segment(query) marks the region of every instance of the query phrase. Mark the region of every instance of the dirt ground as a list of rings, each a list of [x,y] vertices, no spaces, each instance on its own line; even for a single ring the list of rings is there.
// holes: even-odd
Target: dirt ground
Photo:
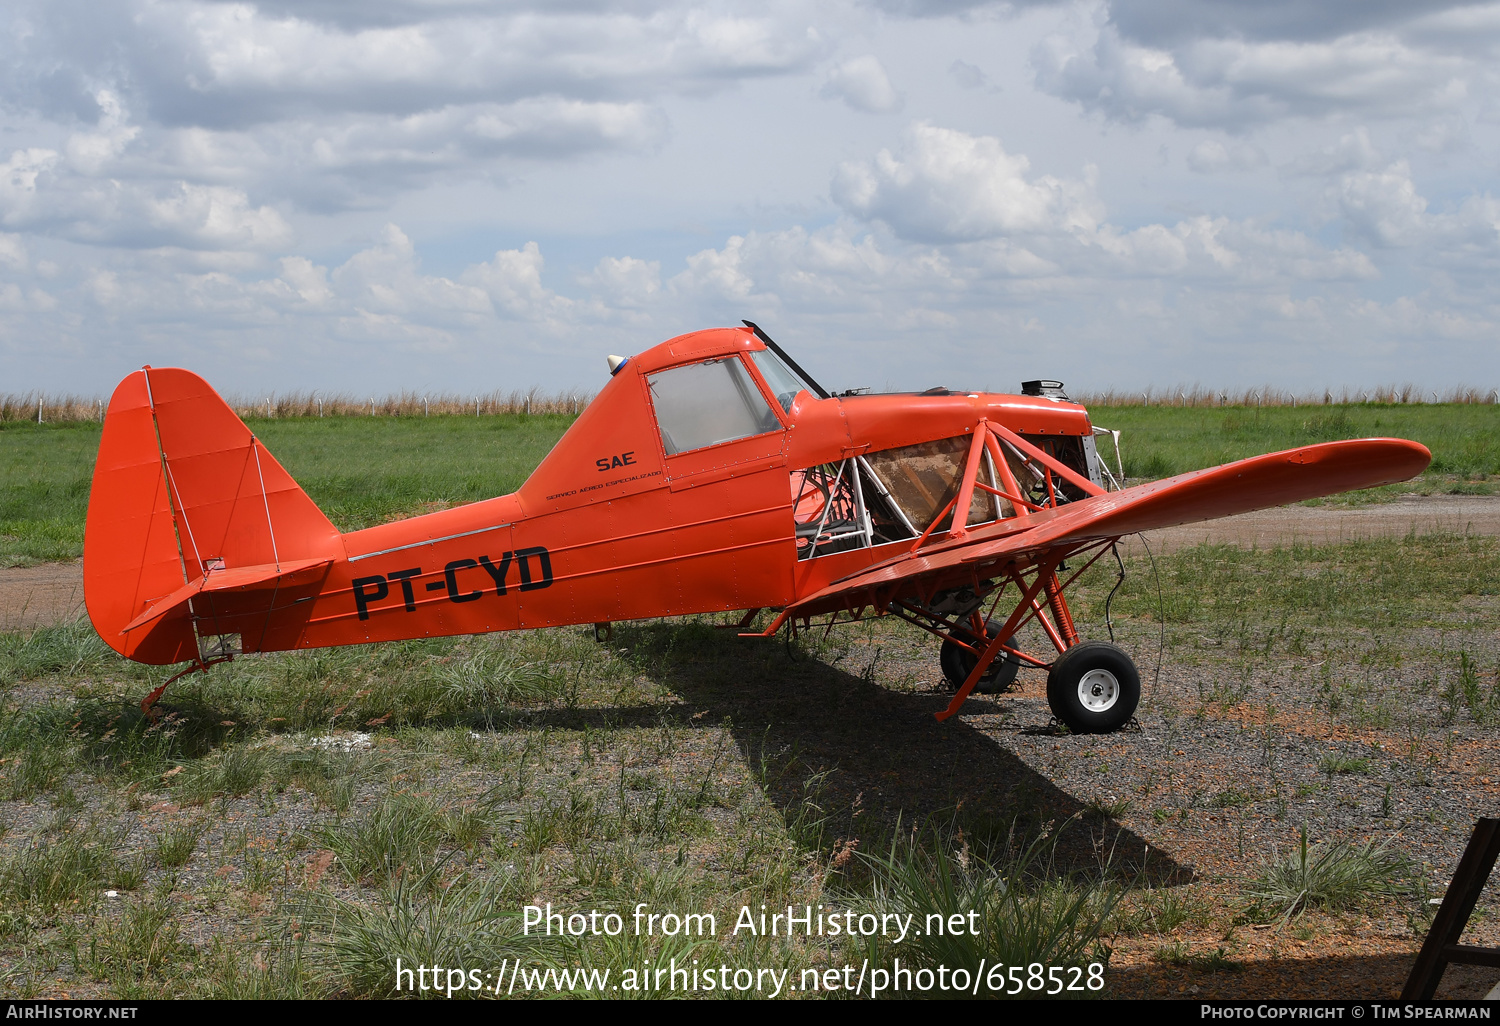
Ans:
[[[1363,506],[1287,506],[1148,533],[1147,538],[1156,551],[1170,551],[1207,542],[1264,548],[1295,543],[1325,545],[1354,540],[1442,532],[1500,535],[1500,496],[1464,496],[1408,494],[1385,503]],[[1139,539],[1132,536],[1125,545],[1126,551],[1139,550]]]
[[[84,612],[82,570],[81,560],[69,563],[48,563],[16,568],[0,568],[0,630],[7,631],[53,625],[73,619]]]

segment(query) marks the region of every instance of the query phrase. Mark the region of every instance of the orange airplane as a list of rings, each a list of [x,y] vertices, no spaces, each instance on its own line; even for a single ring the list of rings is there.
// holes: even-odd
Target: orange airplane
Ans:
[[[516,493],[343,535],[209,385],[187,370],[145,367],[121,382],[108,405],[88,510],[84,558],[85,606],[100,637],[130,660],[202,670],[240,654],[723,611],[780,611],[761,637],[826,617],[828,624],[897,616],[941,638],[940,663],[956,694],[939,719],[953,715],[972,691],[1005,691],[1022,665],[1046,669],[1052,712],[1074,732],[1112,732],[1131,720],[1139,698],[1139,674],[1125,651],[1110,642],[1081,640],[1064,596],[1067,586],[1126,535],[1407,479],[1427,467],[1431,453],[1418,442],[1365,438],[1308,446],[1121,489],[1098,456],[1090,416],[1053,382],[1028,382],[1022,396],[933,389],[921,393],[829,395],[754,323],[680,335],[632,358],[609,357],[611,378]],[[1017,631],[1034,620],[1056,653],[1032,654],[1015,645]],[[142,702],[148,712],[166,684]]]

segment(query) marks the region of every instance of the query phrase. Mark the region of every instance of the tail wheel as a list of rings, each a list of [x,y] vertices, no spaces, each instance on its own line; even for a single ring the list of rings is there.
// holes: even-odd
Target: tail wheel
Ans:
[[[1048,701],[1054,715],[1076,734],[1113,732],[1126,724],[1136,711],[1140,695],[1140,681],[1137,669],[1127,654],[1119,647],[1109,642],[1091,641],[1075,645],[1060,656],[1053,665],[1048,678]]]
[[[955,690],[962,686],[978,661],[978,657],[971,651],[950,640],[944,640],[940,650],[940,665],[945,678]],[[1013,653],[1002,652],[992,662],[976,685],[975,691],[984,694],[1002,693],[1009,689],[1016,679],[1021,662]],[[987,621],[987,641],[994,639],[1003,625],[998,621]],[[977,646],[982,643],[976,640],[972,643]]]

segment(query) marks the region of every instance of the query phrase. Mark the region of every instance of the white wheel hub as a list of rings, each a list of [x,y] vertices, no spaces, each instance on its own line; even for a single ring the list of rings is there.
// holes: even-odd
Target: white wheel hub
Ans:
[[[1077,692],[1080,704],[1091,713],[1102,713],[1113,707],[1119,699],[1121,689],[1118,680],[1114,674],[1104,669],[1093,669],[1084,674],[1079,681]]]

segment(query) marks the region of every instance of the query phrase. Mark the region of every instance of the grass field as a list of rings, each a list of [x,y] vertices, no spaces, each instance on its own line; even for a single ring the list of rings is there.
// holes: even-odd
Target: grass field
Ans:
[[[1434,453],[1433,464],[1419,487],[1471,490],[1489,488],[1483,482],[1500,473],[1500,406],[1483,404],[1413,405],[1354,404],[1325,406],[1228,407],[1114,406],[1097,409],[1092,416],[1100,425],[1124,431],[1121,445],[1128,478],[1152,479],[1316,442],[1362,437],[1400,437],[1420,441]]]
[[[488,498],[515,490],[575,418],[562,414],[419,418],[340,417],[252,420],[253,430],[340,529],[352,530],[446,506]],[[0,423],[0,566],[80,557],[90,481],[99,440],[99,425],[86,422],[38,425],[25,422]]]
[[[432,509],[513,491],[574,420],[566,414],[488,416],[272,418],[251,420],[252,428],[340,529],[351,530]],[[1157,478],[1311,442],[1366,436],[1404,436],[1424,443],[1435,453],[1431,470],[1416,481],[1346,497],[1336,501],[1376,501],[1407,490],[1488,495],[1500,470],[1500,404],[1372,405],[1244,408],[1111,406],[1097,412],[1100,423],[1121,431],[1126,477],[1137,480]],[[0,565],[71,559],[81,556],[83,525],[100,426],[86,421],[54,424],[0,421]]]
[[[1086,637],[1116,637],[1147,680],[1138,733],[1073,738],[1049,725],[1042,675],[1026,670],[1017,693],[972,701],[958,721],[932,720],[946,701],[931,640],[891,620],[774,643],[741,639],[704,618],[620,625],[606,645],[580,627],[247,658],[174,683],[154,724],[136,704],[168,672],[119,660],[83,622],[0,636],[0,996],[392,996],[396,961],[479,970],[609,970],[612,986],[670,960],[782,977],[813,998],[846,966],[978,967],[979,963],[1109,965],[1105,995],[1382,996],[1397,983],[1475,816],[1491,813],[1500,763],[1500,540],[1433,535],[1258,551],[1208,546],[1125,560],[1126,577],[1104,619],[1115,572],[1100,563],[1079,582],[1073,605]],[[566,416],[426,419],[335,418],[256,423],[255,430],[342,528],[512,490],[567,426]],[[6,544],[12,560],[76,556],[96,427],[0,427]],[[1099,418],[1169,471],[1316,439],[1320,409],[1243,439],[1225,425],[1253,410],[1112,408]],[[1448,462],[1417,488],[1482,488],[1497,449],[1493,406],[1454,408],[1473,438],[1423,408],[1335,410],[1370,420],[1338,431],[1416,436]],[[863,913],[978,914],[980,935],[840,938],[730,933],[742,909],[793,905]],[[714,936],[541,937],[521,931],[524,905],[549,902],[559,911],[713,913]],[[1500,937],[1500,905],[1485,899],[1468,941]]]

